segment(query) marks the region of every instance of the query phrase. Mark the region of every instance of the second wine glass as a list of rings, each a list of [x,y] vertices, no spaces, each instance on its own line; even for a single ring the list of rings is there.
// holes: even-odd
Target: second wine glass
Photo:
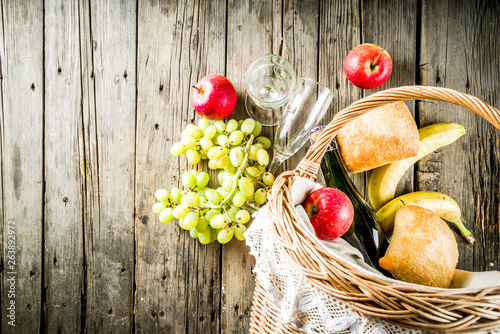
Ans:
[[[333,93],[326,87],[311,79],[306,78],[302,78],[297,86],[294,90],[291,98],[285,107],[282,115],[277,127],[274,142],[274,152],[272,162],[268,171],[274,174],[283,161],[287,159],[297,152],[306,142],[309,137],[309,132],[320,123],[327,111],[333,99]]]

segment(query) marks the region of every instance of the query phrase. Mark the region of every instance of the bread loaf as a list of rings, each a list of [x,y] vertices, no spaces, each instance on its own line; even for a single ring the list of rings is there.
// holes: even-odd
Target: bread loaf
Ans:
[[[458,249],[454,234],[446,223],[430,210],[417,206],[409,205],[401,208],[396,212],[394,232],[385,256],[379,259],[380,266],[388,271],[397,279],[411,283],[434,287],[448,288],[452,281],[458,260]]]
[[[419,150],[419,145],[420,141],[417,127],[415,122],[404,102],[395,102],[374,109],[352,121],[344,126],[337,135],[337,142],[347,170],[351,173],[357,173],[372,169],[392,162],[410,157],[416,156]]]

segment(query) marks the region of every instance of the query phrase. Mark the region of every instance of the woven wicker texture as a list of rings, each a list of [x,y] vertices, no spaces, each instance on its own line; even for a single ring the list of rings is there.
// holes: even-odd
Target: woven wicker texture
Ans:
[[[395,286],[388,282],[362,274],[343,261],[332,257],[316,240],[308,235],[299,222],[291,203],[290,188],[296,176],[301,176],[313,179],[317,177],[321,160],[329,144],[338,132],[345,124],[376,107],[396,101],[415,100],[435,100],[449,102],[467,108],[485,119],[500,130],[500,112],[495,108],[472,96],[449,89],[420,86],[407,86],[379,92],[356,102],[336,114],[334,118],[324,130],[295,170],[282,173],[276,180],[269,194],[269,206],[276,238],[285,249],[291,264],[315,286],[341,300],[354,309],[362,313],[383,318],[392,323],[411,328],[425,329],[450,333],[459,332],[471,332],[500,327],[500,286],[486,289],[437,291],[423,287],[417,290],[411,287]],[[276,306],[263,288],[257,283],[252,311],[252,332],[279,332],[302,333],[291,326],[283,326],[280,322]]]

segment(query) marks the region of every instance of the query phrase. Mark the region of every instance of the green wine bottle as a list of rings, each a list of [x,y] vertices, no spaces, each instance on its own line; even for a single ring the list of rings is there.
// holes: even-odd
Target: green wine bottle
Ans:
[[[321,162],[321,169],[325,178],[326,186],[339,189],[345,193],[350,199],[353,205],[354,211],[354,219],[350,229],[341,237],[361,252],[366,263],[380,271],[386,275],[391,275],[380,267],[378,261],[380,257],[384,256],[388,246],[388,243],[384,232],[380,224],[376,218],[373,210],[356,188],[349,177],[343,162],[335,139],[334,139],[328,148]],[[319,135],[319,132],[313,133],[322,129],[322,127],[316,128],[311,131],[311,141]]]

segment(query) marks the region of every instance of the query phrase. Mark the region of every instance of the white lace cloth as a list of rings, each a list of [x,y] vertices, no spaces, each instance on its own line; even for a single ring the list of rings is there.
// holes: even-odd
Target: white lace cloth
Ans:
[[[397,326],[389,323],[379,318],[361,314],[334,297],[311,285],[304,276],[294,269],[290,263],[284,250],[275,239],[271,221],[267,212],[267,207],[263,207],[245,234],[246,242],[250,249],[250,253],[255,257],[256,261],[254,272],[264,288],[272,294],[274,303],[279,306],[284,324],[293,324],[309,333],[368,333],[409,334],[434,333],[427,331],[410,329]],[[500,333],[498,329],[481,333]]]

